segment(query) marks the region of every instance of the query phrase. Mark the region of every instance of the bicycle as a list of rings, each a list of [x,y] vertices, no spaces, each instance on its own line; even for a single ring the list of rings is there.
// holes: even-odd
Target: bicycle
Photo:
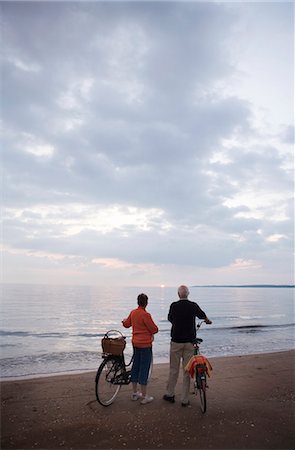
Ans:
[[[133,362],[134,356],[132,355],[130,362],[126,364],[123,350],[121,354],[115,354],[103,351],[102,356],[103,360],[97,371],[95,381],[96,400],[103,406],[107,406],[111,405],[117,396],[120,390],[122,385],[128,385],[131,380],[131,369],[127,369],[131,364]],[[121,333],[116,331],[119,334],[119,339],[126,339]],[[106,333],[106,336],[108,336],[113,330]],[[118,338],[114,338],[115,341]]]
[[[120,390],[123,385],[129,385],[131,381],[131,369],[127,369],[132,363],[134,359],[134,352],[128,364],[125,363],[124,348],[121,354],[114,354],[111,352],[103,352],[102,355],[103,360],[97,371],[95,381],[95,385],[96,399],[101,405],[106,407],[111,405],[117,396]],[[119,339],[127,339],[120,331],[112,330],[106,333],[106,337],[110,332],[115,332],[119,334]],[[152,370],[152,362],[151,365],[148,378],[150,378]]]
[[[194,391],[197,396],[199,395],[201,406],[201,410],[203,414],[206,412],[207,406],[206,389],[208,388],[207,381],[207,372],[208,370],[204,360],[202,363],[197,363],[195,367]],[[193,342],[194,348],[194,356],[201,356],[200,348],[199,344],[203,342],[203,339],[197,337],[197,334],[201,326],[205,321],[203,320],[197,324],[196,337]]]

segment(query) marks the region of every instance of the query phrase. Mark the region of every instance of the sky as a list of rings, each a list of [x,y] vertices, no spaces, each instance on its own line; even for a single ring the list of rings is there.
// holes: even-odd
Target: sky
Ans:
[[[2,228],[2,281],[9,283],[35,283],[77,285],[159,286],[219,284],[293,284],[294,158],[294,2],[141,2],[1,2],[1,42]]]

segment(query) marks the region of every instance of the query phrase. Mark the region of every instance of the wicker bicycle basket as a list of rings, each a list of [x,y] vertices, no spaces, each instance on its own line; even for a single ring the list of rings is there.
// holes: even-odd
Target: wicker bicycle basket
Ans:
[[[118,331],[114,330],[109,330],[104,336],[101,341],[101,342],[103,353],[106,353],[114,355],[122,355],[126,345],[125,337]],[[116,333],[120,335],[117,337],[113,337],[109,336],[113,333]]]

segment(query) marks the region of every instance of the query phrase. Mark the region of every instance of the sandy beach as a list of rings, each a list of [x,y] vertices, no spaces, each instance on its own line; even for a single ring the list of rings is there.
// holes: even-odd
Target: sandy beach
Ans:
[[[1,382],[1,449],[155,449],[285,449],[293,449],[295,445],[294,408],[294,361],[295,351],[284,352],[233,357],[212,358],[213,374],[209,380],[208,401],[208,409],[205,415],[201,413],[197,397],[191,394],[191,407],[183,408],[180,403],[180,377],[177,388],[176,401],[173,405],[162,400],[168,372],[168,364],[155,365],[150,383],[149,392],[156,398],[152,403],[145,405],[130,400],[130,386],[123,386],[113,405],[106,408],[96,402],[94,387],[95,373],[55,376],[25,380]]]

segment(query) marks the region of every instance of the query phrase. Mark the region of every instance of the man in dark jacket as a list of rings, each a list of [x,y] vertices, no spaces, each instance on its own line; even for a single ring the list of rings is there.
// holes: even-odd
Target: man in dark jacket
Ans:
[[[174,391],[178,379],[180,363],[182,359],[183,371],[183,376],[182,395],[181,400],[182,406],[187,406],[189,403],[190,375],[184,369],[186,365],[192,356],[194,348],[192,343],[196,336],[196,317],[204,320],[208,324],[212,323],[207,317],[204,311],[199,307],[197,303],[188,300],[189,290],[187,286],[181,285],[178,289],[179,300],[171,304],[169,309],[168,320],[172,323],[171,332],[170,357],[170,367],[169,378],[167,386],[167,391],[163,398],[165,400],[174,403],[175,399]]]

